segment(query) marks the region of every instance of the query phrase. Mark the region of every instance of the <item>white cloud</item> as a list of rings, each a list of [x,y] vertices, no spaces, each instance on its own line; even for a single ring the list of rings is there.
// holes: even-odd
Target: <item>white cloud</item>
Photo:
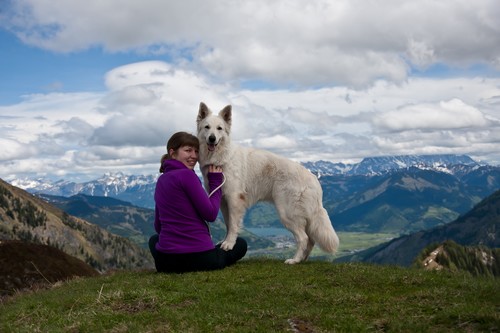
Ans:
[[[90,145],[120,146],[138,145],[143,146],[157,146],[164,143],[177,129],[191,132],[195,131],[195,119],[200,101],[221,105],[224,101],[223,97],[227,91],[225,87],[210,83],[203,77],[192,72],[174,68],[169,64],[158,61],[149,61],[122,66],[114,69],[106,74],[106,84],[110,91],[101,101],[99,111],[109,116],[101,126],[97,127],[89,142]]]
[[[0,151],[0,161],[3,163],[13,160],[27,158],[31,157],[35,155],[35,148],[29,145],[23,144],[16,140],[0,138],[0,145],[2,148]]]
[[[433,48],[426,44],[426,42],[418,41],[411,39],[408,42],[407,50],[407,54],[409,59],[417,68],[424,69],[434,63],[436,59],[436,56]]]
[[[6,140],[1,157],[5,161],[27,158],[35,158],[49,155],[57,157],[73,145],[80,146],[85,140],[85,135],[89,135],[93,126],[103,123],[104,117],[98,113],[96,108],[98,100],[101,98],[101,94],[75,93],[69,94],[53,93],[44,95],[26,95],[24,101],[18,104],[9,106],[0,106],[0,118],[4,118],[0,127],[0,137]],[[36,171],[34,163],[31,168]],[[26,168],[31,167],[27,164]]]
[[[259,139],[256,140],[255,145],[263,149],[287,149],[296,147],[296,141],[288,137],[281,135],[275,135],[275,136]]]
[[[0,107],[1,174],[9,175],[17,172],[57,174],[138,170],[142,173],[155,173],[168,136],[179,130],[194,132],[199,102],[204,101],[215,113],[228,104],[233,104],[233,140],[238,143],[267,149],[297,160],[353,160],[376,155],[419,153],[467,153],[476,158],[500,164],[500,117],[498,112],[500,105],[500,19],[500,3],[496,0],[433,0],[411,1],[389,0],[323,0],[308,2],[299,0],[197,1],[130,0],[84,1],[44,0],[15,0],[0,11],[0,26],[17,34],[25,43],[54,52],[72,53],[91,48],[102,49],[104,59],[121,53],[154,56],[165,61],[138,62],[117,67],[104,74],[105,91],[98,93],[52,93],[24,96],[21,103]],[[49,82],[61,82],[45,72]]]
[[[296,90],[241,90],[228,85],[218,85],[206,76],[158,62],[144,62],[116,68],[106,75],[109,91],[98,94],[52,94],[27,96],[21,104],[0,107],[2,142],[5,148],[0,156],[4,162],[0,170],[5,175],[23,172],[58,175],[80,174],[97,175],[111,171],[152,174],[157,172],[159,158],[164,153],[166,140],[174,131],[186,130],[194,133],[199,102],[204,101],[215,113],[228,104],[233,104],[233,140],[237,143],[266,149],[299,161],[313,160],[350,161],[376,155],[426,153],[467,153],[476,158],[499,163],[500,125],[497,112],[500,93],[500,79],[413,79],[398,85],[385,81],[379,81],[370,88],[354,90],[342,87]]]
[[[385,112],[377,115],[374,120],[374,125],[384,130],[399,131],[419,129],[424,131],[429,130],[458,129],[463,128],[478,127],[480,128],[486,126],[488,122],[483,114],[477,108],[467,105],[462,101],[458,99],[454,99],[449,101],[444,101],[434,104],[424,104],[404,106],[397,110]]]
[[[267,148],[277,152],[301,160],[325,159],[329,160],[358,159],[369,156],[397,154],[466,153],[483,160],[488,159],[498,161],[498,154],[493,147],[500,144],[498,136],[491,135],[496,131],[500,132],[500,122],[498,114],[499,79],[484,80],[472,78],[432,79],[409,79],[406,83],[398,85],[385,81],[380,81],[371,88],[355,90],[338,87],[313,90],[291,91],[284,90],[274,91],[242,91],[237,102],[255,109],[258,105],[263,111],[257,116],[269,124],[280,124],[280,131],[271,133],[269,137],[279,134],[295,141],[294,151],[278,145]],[[265,131],[259,126],[248,125],[248,131],[259,137],[265,136]],[[246,121],[246,111],[235,109],[233,122]],[[346,101],[346,95],[350,96]]]
[[[147,61],[149,62],[144,62],[127,65],[116,68],[106,73],[105,80],[107,88],[112,91],[119,91],[126,88],[144,85],[152,85],[166,83],[169,74],[173,74],[172,66],[162,61]]]
[[[361,0],[328,0],[309,2],[285,0],[278,1],[254,0],[238,2],[210,0],[177,2],[156,0],[137,1],[129,0],[89,0],[84,2],[57,0],[19,0],[2,16],[3,26],[14,31],[27,43],[58,52],[72,52],[99,45],[111,52],[134,50],[154,54],[165,52],[179,64],[201,68],[215,77],[231,81],[264,80],[303,87],[309,84],[344,84],[358,87],[367,85],[379,78],[400,82],[406,79],[412,66],[423,69],[435,64],[469,67],[479,63],[497,67],[500,50],[500,6],[497,0],[467,0],[419,1],[381,0],[368,2]]]

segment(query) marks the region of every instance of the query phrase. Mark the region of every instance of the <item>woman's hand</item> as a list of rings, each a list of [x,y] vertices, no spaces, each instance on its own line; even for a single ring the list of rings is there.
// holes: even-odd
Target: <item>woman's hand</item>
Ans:
[[[209,165],[208,170],[208,172],[215,173],[222,173],[223,171],[222,167],[221,166]]]

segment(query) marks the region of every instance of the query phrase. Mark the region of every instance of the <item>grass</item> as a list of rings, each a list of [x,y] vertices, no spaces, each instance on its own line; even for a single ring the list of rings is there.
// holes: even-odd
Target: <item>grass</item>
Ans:
[[[285,265],[280,260],[251,258],[220,271],[179,274],[159,274],[148,271],[122,271],[94,278],[76,279],[41,291],[18,295],[0,305],[0,332],[291,332],[472,332],[500,330],[500,284],[498,279],[474,278],[469,275],[362,264],[334,264],[318,261],[312,261],[297,265]]]

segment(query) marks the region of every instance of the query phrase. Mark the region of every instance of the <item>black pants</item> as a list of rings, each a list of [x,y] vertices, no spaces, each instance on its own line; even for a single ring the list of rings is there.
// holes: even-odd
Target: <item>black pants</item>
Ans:
[[[235,245],[232,250],[228,251],[222,250],[219,244],[212,250],[201,252],[174,254],[170,254],[161,252],[156,249],[156,245],[160,236],[156,234],[149,239],[149,248],[154,259],[157,272],[174,273],[179,273],[197,271],[205,271],[221,269],[231,265],[243,258],[247,251],[247,242],[242,238],[237,238]]]

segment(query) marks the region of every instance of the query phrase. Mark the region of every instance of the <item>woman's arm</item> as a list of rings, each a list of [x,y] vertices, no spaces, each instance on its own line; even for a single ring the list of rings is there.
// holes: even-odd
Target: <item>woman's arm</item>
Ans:
[[[185,185],[185,190],[198,214],[205,220],[212,223],[217,218],[220,207],[220,203],[222,196],[222,190],[220,189],[216,191],[209,197],[195,173],[189,170],[190,174],[186,179]],[[209,188],[211,191],[221,184],[223,180],[223,174],[220,172],[208,172]]]

